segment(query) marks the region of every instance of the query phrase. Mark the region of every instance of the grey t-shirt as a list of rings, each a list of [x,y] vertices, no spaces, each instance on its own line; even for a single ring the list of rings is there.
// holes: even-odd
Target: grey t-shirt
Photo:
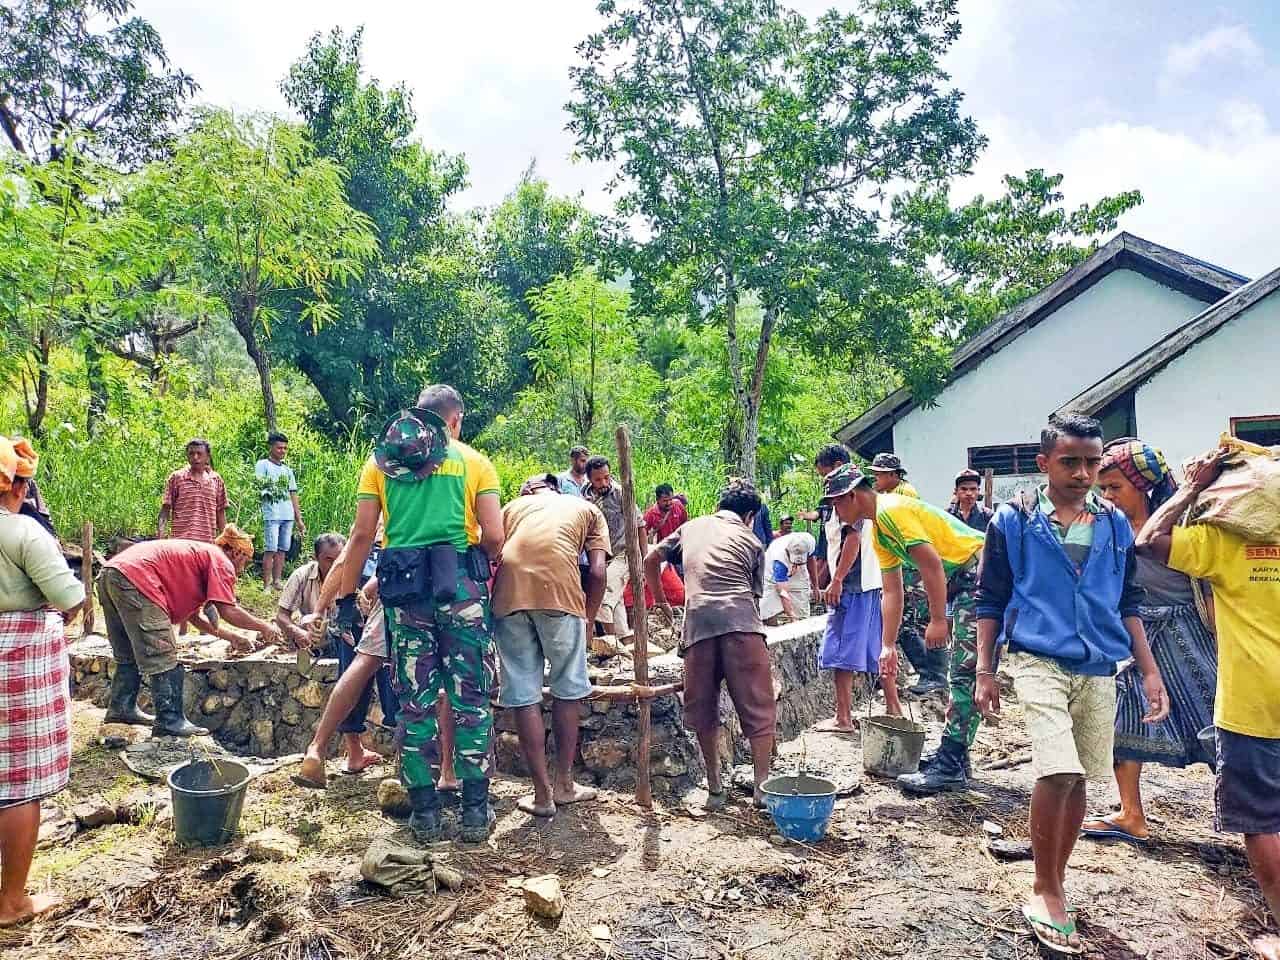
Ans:
[[[1150,606],[1181,606],[1195,604],[1194,587],[1187,575],[1143,556],[1139,555],[1136,559],[1136,583],[1146,590],[1146,604]]]

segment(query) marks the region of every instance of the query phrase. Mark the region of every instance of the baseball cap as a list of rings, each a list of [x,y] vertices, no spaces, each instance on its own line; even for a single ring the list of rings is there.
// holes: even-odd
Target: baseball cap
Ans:
[[[981,483],[982,479],[982,475],[972,468],[963,470],[955,476],[955,486],[959,486],[962,482],[974,482]]]
[[[433,411],[415,407],[401,410],[390,418],[380,433],[374,449],[374,459],[377,466],[389,479],[400,481],[416,481],[430,476],[444,461],[448,453],[449,438],[444,421]]]
[[[827,475],[823,482],[823,501],[833,500],[851,492],[861,485],[871,483],[871,478],[867,476],[856,466],[852,464],[843,464]]]
[[[873,472],[891,472],[898,473],[905,476],[906,472],[902,465],[901,459],[896,454],[884,452],[876,455],[871,463],[870,468]]]

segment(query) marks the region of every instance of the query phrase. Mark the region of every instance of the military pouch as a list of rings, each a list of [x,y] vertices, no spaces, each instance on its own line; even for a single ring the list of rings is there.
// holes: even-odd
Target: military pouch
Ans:
[[[413,603],[420,603],[428,599],[431,581],[428,560],[429,547],[395,547],[384,549],[379,559],[377,570],[380,600],[386,608],[403,607]]]
[[[429,547],[429,581],[433,588],[434,600],[438,603],[448,603],[455,600],[458,586],[458,551],[452,543],[434,544]]]
[[[465,555],[466,567],[469,578],[478,584],[486,584],[492,575],[490,562],[487,554],[477,546],[470,546]]]

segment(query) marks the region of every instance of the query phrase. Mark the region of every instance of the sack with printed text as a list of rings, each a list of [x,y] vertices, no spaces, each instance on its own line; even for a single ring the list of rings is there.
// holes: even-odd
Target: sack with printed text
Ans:
[[[1224,434],[1219,445],[1230,452],[1224,461],[1221,476],[1198,496],[1188,515],[1188,522],[1209,524],[1229,531],[1252,543],[1273,543],[1280,540],[1280,448],[1267,448]]]

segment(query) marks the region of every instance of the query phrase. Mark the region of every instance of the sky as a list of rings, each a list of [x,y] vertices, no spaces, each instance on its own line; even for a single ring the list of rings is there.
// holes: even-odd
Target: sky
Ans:
[[[1252,277],[1280,267],[1280,22],[1268,0],[961,0],[962,34],[946,64],[989,145],[969,176],[953,187],[956,198],[999,194],[1001,175],[1037,167],[1063,174],[1068,205],[1138,187],[1146,200],[1120,222],[1123,229]],[[572,96],[568,73],[578,43],[601,23],[591,0],[470,0],[463,2],[384,0],[219,0],[137,0],[135,11],[159,29],[173,63],[192,75],[201,86],[199,101],[247,110],[287,111],[277,85],[314,31],[364,26],[366,74],[385,84],[403,82],[413,91],[420,139],[429,147],[464,154],[472,173],[459,207],[498,203],[532,161],[557,192],[580,195],[594,210],[610,211],[607,169],[575,160],[563,106]],[[790,5],[808,15],[856,5],[844,0],[791,0]]]

